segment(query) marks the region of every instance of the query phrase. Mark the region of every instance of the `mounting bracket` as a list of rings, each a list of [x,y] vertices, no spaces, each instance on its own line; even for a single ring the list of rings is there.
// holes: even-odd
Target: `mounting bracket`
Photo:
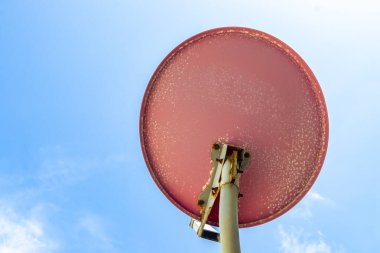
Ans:
[[[201,217],[200,221],[191,219],[190,225],[196,232],[199,237],[210,240],[220,242],[220,234],[210,226],[206,224],[210,213],[219,194],[223,186],[227,184],[234,184],[238,190],[239,186],[239,179],[245,168],[249,160],[250,154],[243,149],[226,144],[217,143],[213,145],[211,152],[211,157],[213,166],[211,171],[209,180],[200,194],[198,198],[198,204],[201,208]],[[242,197],[240,193],[237,197]]]

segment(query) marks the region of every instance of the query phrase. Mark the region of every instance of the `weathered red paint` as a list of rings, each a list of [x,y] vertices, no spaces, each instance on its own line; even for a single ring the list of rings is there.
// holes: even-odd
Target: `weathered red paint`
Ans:
[[[141,109],[140,120],[140,135],[143,154],[148,168],[155,182],[168,199],[180,209],[192,217],[200,219],[200,208],[197,204],[197,198],[210,176],[211,165],[210,151],[213,143],[222,142],[244,148],[251,154],[250,162],[240,180],[240,191],[243,195],[239,200],[239,221],[240,227],[254,226],[271,220],[283,214],[296,204],[309,190],[319,174],[326,154],[328,139],[328,119],[326,106],[321,89],[313,73],[299,55],[283,42],[263,32],[251,29],[238,27],[227,27],[210,30],[199,34],[187,40],[174,49],[161,63],[153,75],[146,90]],[[217,202],[209,218],[209,224],[217,226],[218,218]]]

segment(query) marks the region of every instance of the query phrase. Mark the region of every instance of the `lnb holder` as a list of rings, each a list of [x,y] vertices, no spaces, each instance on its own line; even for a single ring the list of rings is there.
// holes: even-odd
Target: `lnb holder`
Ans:
[[[203,229],[200,237],[204,239],[210,240],[216,242],[220,242],[220,235],[218,231],[213,227],[207,224],[206,223]],[[191,220],[189,225],[197,234],[201,223],[201,222],[195,219],[191,218]]]

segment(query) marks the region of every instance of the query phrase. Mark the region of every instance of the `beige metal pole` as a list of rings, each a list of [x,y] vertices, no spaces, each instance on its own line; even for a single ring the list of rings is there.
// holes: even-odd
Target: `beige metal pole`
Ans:
[[[221,184],[222,184],[221,188],[220,197],[219,216],[220,236],[220,240],[222,248],[222,253],[240,253],[240,247],[238,225],[238,214],[237,209],[238,191],[238,187],[231,181],[231,177],[234,172],[232,170],[232,164],[229,158],[227,158],[224,164],[222,169]]]

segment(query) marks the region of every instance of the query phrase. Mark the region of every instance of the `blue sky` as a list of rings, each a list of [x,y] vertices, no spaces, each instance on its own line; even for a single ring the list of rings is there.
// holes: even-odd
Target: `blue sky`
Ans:
[[[240,230],[242,252],[293,253],[324,253],[377,252],[380,245],[380,174],[379,170],[380,114],[380,6],[377,1],[365,0],[359,2],[338,0],[238,1],[87,1],[14,1],[2,0],[0,7],[0,253],[91,252],[221,252],[218,244],[199,239],[188,226],[189,218],[175,207],[161,194],[148,173],[140,149],[138,127],[140,105],[148,80],[157,66],[170,50],[187,38],[204,30],[222,26],[246,26],[267,32],[286,42],[304,58],[318,79],[324,92],[329,112],[330,128],[329,148],[323,169],[311,192],[292,210],[274,221],[257,227]]]

